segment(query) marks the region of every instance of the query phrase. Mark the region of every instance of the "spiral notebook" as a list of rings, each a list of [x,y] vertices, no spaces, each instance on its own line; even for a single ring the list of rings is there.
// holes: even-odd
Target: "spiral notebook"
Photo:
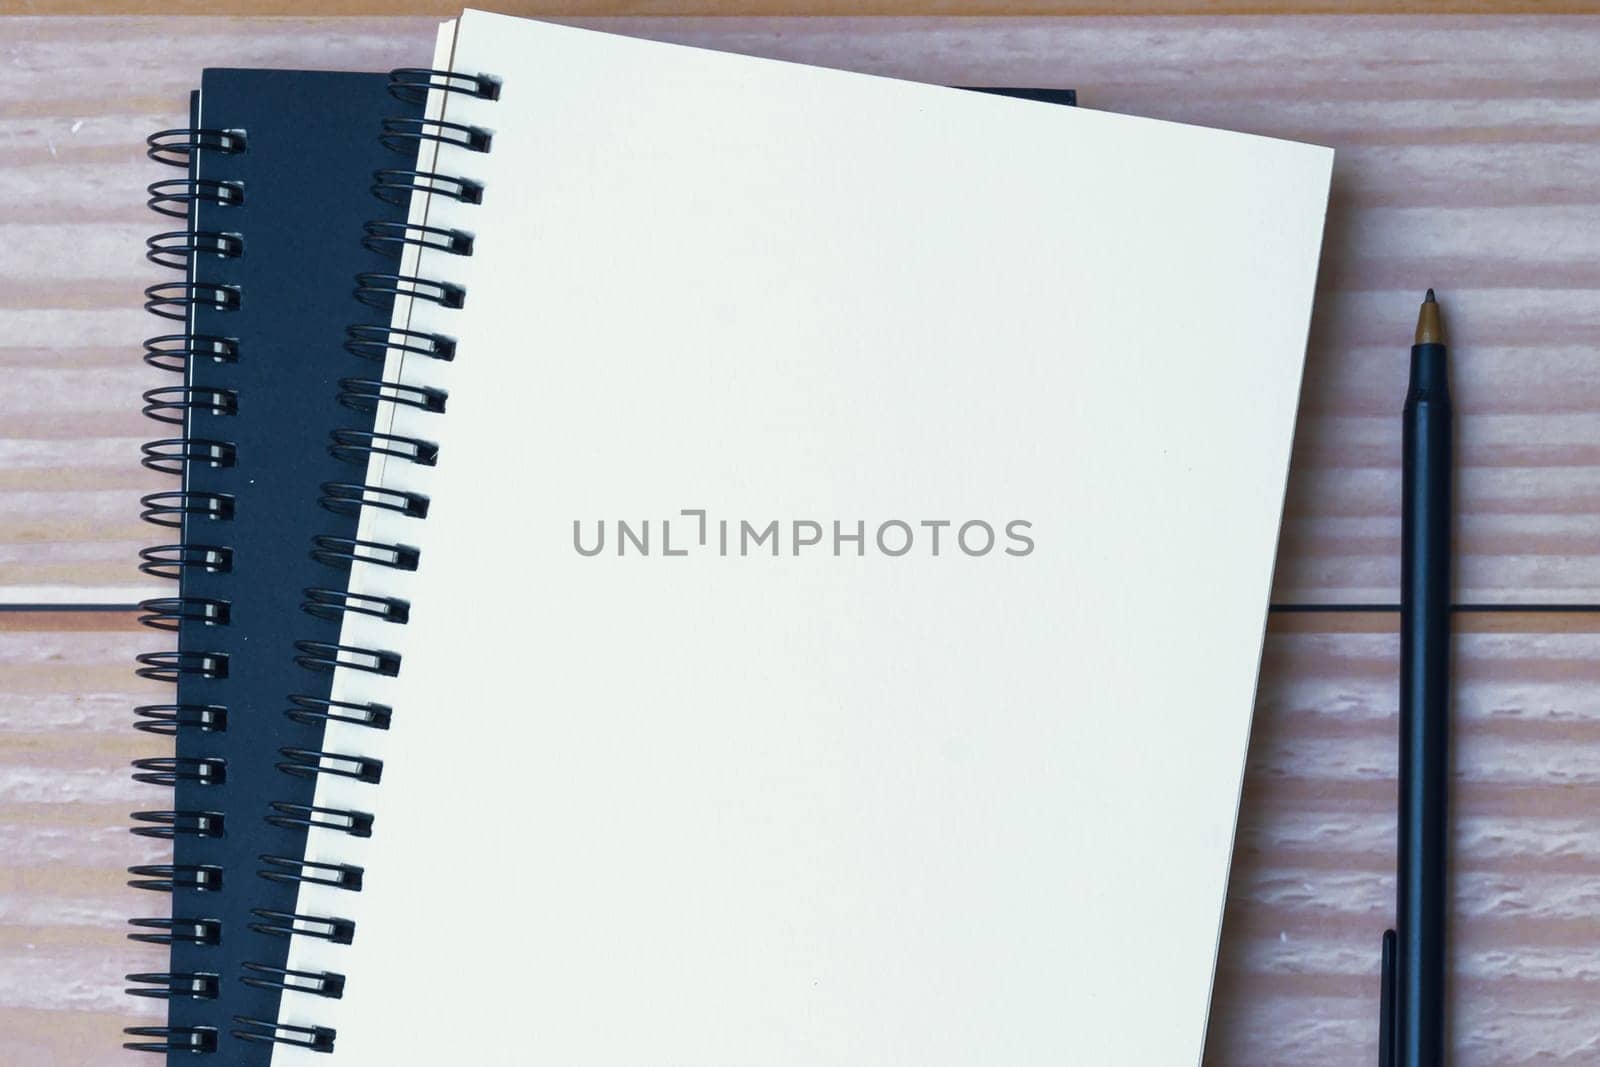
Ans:
[[[727,55],[470,12],[442,33],[436,71],[401,75],[405,87],[430,90],[422,154],[386,186],[414,190],[401,269],[362,282],[374,296],[397,295],[375,432],[392,445],[369,464],[349,591],[407,612],[406,624],[349,613],[336,643],[319,649],[341,709],[394,708],[391,731],[328,724],[327,762],[382,760],[382,785],[328,773],[317,780],[316,806],[378,817],[368,839],[317,827],[308,834],[298,912],[355,921],[355,945],[294,937],[287,966],[306,975],[339,975],[340,998],[284,997],[274,1064],[415,1062],[751,1065],[1195,1064],[1199,1061],[1330,174],[1331,151],[1298,144]]]
[[[386,714],[368,708],[358,717],[330,704],[320,651],[336,634],[339,614],[372,606],[351,598],[343,580],[361,464],[383,443],[372,434],[369,364],[384,355],[389,301],[362,288],[366,309],[351,300],[358,273],[370,284],[404,244],[402,197],[374,202],[367,193],[374,180],[386,181],[419,139],[420,95],[399,71],[393,96],[380,75],[216,69],[204,72],[204,92],[192,94],[189,127],[151,135],[151,157],[186,172],[151,186],[152,205],[177,226],[148,240],[149,259],[182,275],[148,291],[152,311],[174,322],[173,331],[147,341],[146,362],[184,381],[145,392],[146,414],[182,435],[150,442],[146,462],[183,478],[180,489],[146,498],[146,518],[178,533],[178,542],[143,552],[146,574],[181,581],[179,595],[144,602],[146,624],[178,635],[179,650],[141,656],[141,672],[176,684],[174,703],[138,708],[139,729],[173,739],[173,754],[140,759],[135,772],[142,782],[174,789],[173,810],[136,812],[135,834],[171,841],[173,863],[132,868],[137,887],[172,893],[170,914],[134,919],[134,939],[169,946],[169,970],[129,975],[131,995],[169,1001],[166,1024],[131,1029],[129,1046],[191,1062],[194,1053],[218,1052],[229,1063],[267,1062],[271,1052],[260,1039],[283,993],[337,996],[338,976],[294,975],[284,969],[288,932],[319,932],[344,943],[355,935],[349,922],[309,923],[293,913],[292,862],[300,858],[306,822],[330,816],[307,808],[310,778],[320,772],[320,726],[328,715],[383,728]],[[1000,90],[1070,104],[1071,90]],[[371,825],[359,817],[340,824],[348,832],[368,833]],[[287,145],[320,160],[313,172]],[[376,764],[358,764],[355,773],[376,778]]]
[[[194,1053],[216,1053],[227,1064],[267,1063],[271,1047],[247,1039],[260,1020],[273,1020],[289,976],[284,969],[296,898],[292,866],[303,850],[330,678],[298,668],[295,643],[336,639],[345,575],[307,553],[311,535],[352,536],[374,406],[361,395],[362,361],[342,347],[356,274],[390,268],[390,259],[360,242],[362,220],[403,221],[403,208],[372,201],[371,173],[389,158],[372,133],[387,115],[401,137],[421,110],[389,96],[383,75],[218,69],[205,71],[186,128],[152,135],[150,155],[187,172],[151,185],[151,204],[171,226],[148,240],[149,258],[176,276],[147,290],[147,307],[171,325],[146,343],[146,361],[182,381],[147,391],[145,411],[174,434],[145,445],[145,464],[176,476],[178,488],[145,497],[144,517],[177,536],[142,552],[144,573],[178,581],[178,595],[145,602],[143,622],[176,634],[178,649],[141,655],[141,675],[175,683],[173,702],[137,708],[139,729],[170,740],[169,753],[136,761],[136,779],[173,790],[170,808],[135,813],[135,834],[171,841],[172,863],[136,865],[131,885],[169,895],[163,914],[133,919],[135,939],[170,946],[167,971],[129,975],[131,994],[166,1001],[165,1023],[131,1028],[127,1045],[189,1064]]]

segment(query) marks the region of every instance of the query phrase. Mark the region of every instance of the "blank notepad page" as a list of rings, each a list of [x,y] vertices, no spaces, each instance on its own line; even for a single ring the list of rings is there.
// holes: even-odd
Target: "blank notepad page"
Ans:
[[[459,308],[417,301],[396,325],[454,340],[453,361],[391,355],[386,378],[446,392],[442,413],[400,404],[380,414],[392,431],[438,444],[436,465],[374,464],[373,479],[428,498],[426,519],[369,507],[361,536],[417,548],[406,626],[346,618],[344,643],[400,653],[397,677],[341,670],[334,695],[393,707],[380,785],[323,777],[318,802],[375,814],[370,840],[313,831],[310,856],[364,868],[360,892],[304,886],[298,911],[355,919],[353,945],[298,939],[290,966],[346,974],[343,1000],[285,997],[284,1021],[337,1027],[336,1063],[559,1064],[566,1067],[948,1067],[1199,1063],[1329,181],[1332,152],[1311,146],[653,43],[468,11],[447,46],[454,71],[496,78],[499,98],[436,93],[443,119],[491,134],[487,152],[445,145],[424,169],[474,182],[478,203],[433,195],[412,216],[473,237],[471,256],[425,249],[408,269],[460,288]],[[328,748],[370,741],[331,723]]]

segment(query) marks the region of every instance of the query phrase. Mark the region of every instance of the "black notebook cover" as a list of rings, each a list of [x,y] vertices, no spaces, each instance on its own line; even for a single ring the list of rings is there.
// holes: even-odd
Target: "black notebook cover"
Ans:
[[[178,651],[141,656],[141,674],[176,683],[173,703],[139,708],[139,728],[171,739],[176,752],[137,762],[139,780],[173,789],[169,809],[135,813],[135,832],[172,841],[172,864],[132,867],[133,885],[170,894],[170,912],[134,920],[134,938],[170,945],[170,971],[130,976],[132,994],[166,1000],[167,1024],[130,1029],[128,1043],[185,1064],[208,1052],[227,1064],[267,1064],[272,1045],[249,1037],[252,1020],[275,1020],[287,977],[283,972],[294,908],[322,732],[315,701],[327,696],[329,677],[296,666],[296,641],[338,641],[338,611],[309,614],[307,590],[341,591],[346,576],[307,553],[313,534],[355,535],[355,510],[316,506],[328,483],[360,483],[366,456],[336,456],[329,448],[330,429],[371,427],[371,413],[338,404],[339,381],[364,367],[343,349],[357,272],[392,270],[392,261],[362,245],[363,221],[403,218],[404,209],[372,198],[373,171],[393,164],[376,137],[382,118],[421,112],[389,95],[383,74],[205,70],[189,128],[152,137],[152,156],[188,170],[151,187],[151,206],[172,217],[168,231],[150,239],[151,259],[173,269],[173,280],[147,290],[147,308],[171,321],[169,331],[146,343],[146,361],[182,376],[146,393],[146,413],[169,426],[170,436],[145,446],[145,464],[178,476],[180,487],[145,498],[145,517],[168,530],[170,543],[143,552],[145,573],[178,579],[179,595],[146,602],[145,622],[177,633]]]

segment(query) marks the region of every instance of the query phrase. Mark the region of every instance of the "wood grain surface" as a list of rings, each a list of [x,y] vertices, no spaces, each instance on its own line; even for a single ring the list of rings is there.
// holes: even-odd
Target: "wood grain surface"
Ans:
[[[1087,106],[1321,142],[1338,148],[1334,192],[1275,595],[1284,602],[1392,603],[1398,578],[1398,433],[1407,341],[1421,287],[1439,288],[1453,327],[1461,457],[1459,599],[1505,603],[1600,603],[1600,352],[1600,19],[1304,17],[1258,18],[585,19],[588,25],[720,48],[945,83],[1077,86]],[[143,185],[166,175],[142,156],[145,132],[182,123],[185,94],[206,64],[373,70],[426,61],[434,19],[0,18],[0,574],[0,603],[123,603],[156,592],[132,567],[154,532],[137,521],[137,495],[166,484],[138,467],[138,442],[155,435],[138,413],[138,392],[166,381],[139,362],[137,339],[152,331],[138,295],[158,274],[143,261]],[[1209,1067],[1346,1067],[1375,1057],[1378,936],[1392,913],[1396,639],[1392,614],[1313,612],[1275,616],[1266,649],[1206,1058]],[[1453,1065],[1466,1066],[1600,1063],[1600,613],[1458,615]],[[123,973],[159,969],[160,949],[126,942],[124,920],[151,907],[149,895],[125,887],[124,866],[153,859],[160,848],[126,833],[126,812],[154,799],[127,777],[127,760],[159,752],[159,740],[130,730],[131,708],[155,692],[131,674],[133,654],[163,645],[126,612],[0,611],[0,1017],[0,1065],[129,1064],[118,1030],[159,1007],[120,995]],[[885,3],[877,11],[1026,13],[1027,2]],[[1134,10],[1203,15],[1258,5],[1141,0]],[[571,14],[704,10],[678,3],[600,4],[560,8]],[[96,10],[195,10],[183,0],[114,0]],[[1413,10],[1518,9],[1519,4],[1416,4]],[[304,11],[308,3],[256,0],[255,11]],[[360,12],[370,0],[339,0],[318,10]],[[836,12],[844,3],[822,0],[790,11]],[[762,13],[765,0],[743,0],[739,14]],[[30,6],[71,11],[75,0]]]
[[[1600,601],[1600,375],[1593,373],[1600,307],[1600,19],[1308,18],[1253,19],[865,20],[638,19],[601,26],[733,50],[949,83],[1078,86],[1084,105],[1318,142],[1336,147],[1334,190],[1279,569],[1278,601],[1392,602],[1398,579],[1398,432],[1409,336],[1422,287],[1439,288],[1452,329],[1460,444],[1459,598],[1469,601]],[[7,415],[0,433],[0,601],[129,601],[151,590],[127,564],[148,534],[136,518],[136,497],[159,481],[131,460],[148,431],[132,399],[156,379],[137,359],[133,341],[153,331],[137,308],[141,289],[157,277],[139,250],[155,223],[142,204],[144,184],[163,175],[141,153],[145,132],[181,123],[184,94],[206,63],[370,69],[425,62],[434,20],[6,20],[0,79],[0,357]]]
[[[656,16],[1002,16],[1225,16],[1290,14],[1381,15],[1497,14],[1592,14],[1600,12],[1600,0],[481,0],[469,6],[526,17],[554,19]],[[464,6],[447,0],[0,0],[0,12],[34,15],[251,15],[255,16],[406,15],[451,16]]]
[[[1211,1067],[1347,1067],[1370,1058],[1375,1042],[1378,937],[1392,913],[1396,636],[1391,615],[1321,619],[1282,615],[1268,638],[1222,942],[1206,1063]],[[1580,618],[1467,621],[1457,643],[1453,982],[1455,1067],[1595,1063],[1600,1050],[1600,791],[1600,618]],[[125,887],[125,864],[156,861],[160,847],[128,836],[126,811],[147,804],[154,789],[129,781],[126,761],[157,752],[156,740],[128,729],[129,707],[155,692],[127,669],[133,654],[154,644],[128,613],[38,614],[0,624],[0,786],[0,946],[0,1063],[32,1066],[130,1062],[117,1050],[118,1030],[150,1007],[120,994],[122,974],[159,968],[160,950],[123,940],[125,917],[149,911],[149,895]],[[1151,877],[1161,877],[1159,856],[1151,856]]]

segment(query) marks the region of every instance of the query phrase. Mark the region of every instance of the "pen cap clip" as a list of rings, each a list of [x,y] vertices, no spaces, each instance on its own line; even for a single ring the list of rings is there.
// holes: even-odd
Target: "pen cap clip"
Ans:
[[[1383,933],[1380,963],[1380,1010],[1378,1067],[1395,1067],[1395,1010],[1397,951],[1397,933],[1391,928]]]

